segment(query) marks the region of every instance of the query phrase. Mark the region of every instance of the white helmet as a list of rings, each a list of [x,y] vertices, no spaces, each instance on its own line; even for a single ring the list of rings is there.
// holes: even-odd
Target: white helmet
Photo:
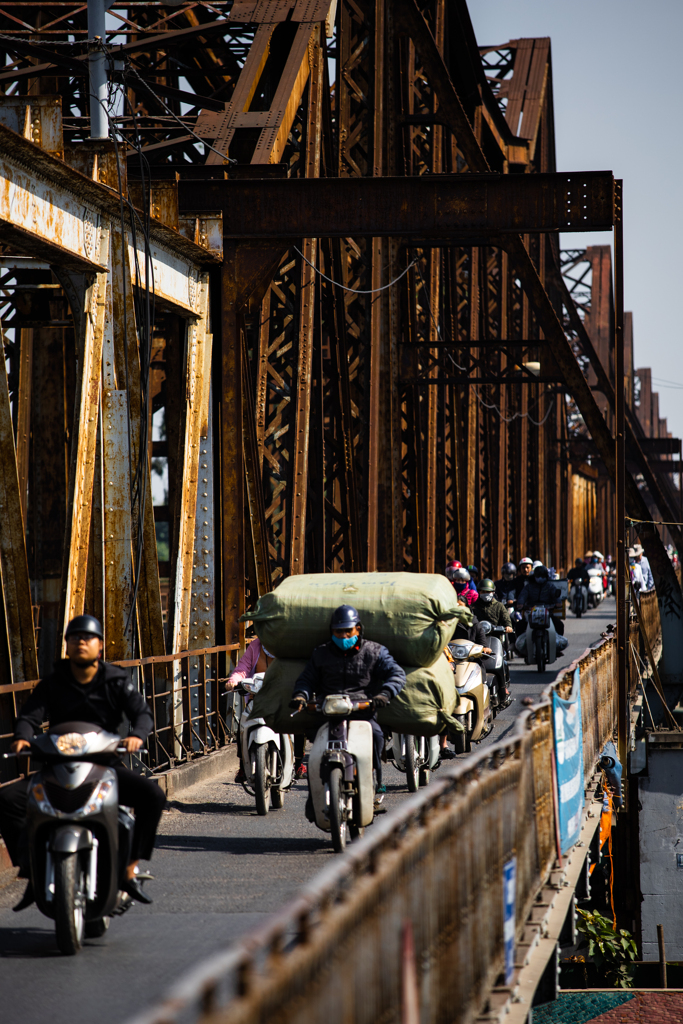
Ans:
[[[533,565],[532,559],[528,557],[525,557],[520,560],[519,565],[519,566],[527,564],[529,565]]]
[[[542,566],[544,564],[539,560],[535,560],[532,564],[532,570],[538,567],[538,566]]]

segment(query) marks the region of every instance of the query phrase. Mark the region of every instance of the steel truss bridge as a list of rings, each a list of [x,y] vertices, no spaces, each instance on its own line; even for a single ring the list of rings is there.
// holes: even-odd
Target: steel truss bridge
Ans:
[[[220,745],[219,662],[245,642],[240,617],[283,576],[299,572],[397,570],[440,571],[448,555],[476,562],[489,574],[528,553],[565,569],[587,545],[624,558],[625,516],[637,521],[658,587],[663,646],[661,680],[675,698],[683,664],[683,596],[654,521],[680,522],[680,444],[661,421],[649,371],[634,366],[632,317],[623,311],[622,183],[610,173],[556,170],[550,39],[517,39],[496,47],[478,47],[464,0],[220,0],[173,5],[113,2],[104,36],[94,38],[83,3],[0,2],[0,305],[6,370],[0,370],[0,733],[6,740],[23,696],[59,653],[65,622],[86,608],[105,622],[107,659],[134,663],[158,715],[153,770],[208,753]],[[620,574],[613,708],[605,735],[617,726],[623,754],[629,729],[625,579]],[[108,138],[90,138],[89,72],[102,59],[107,71]],[[614,231],[614,266],[609,246],[581,247],[581,231]],[[545,845],[534,868],[542,882],[551,857]],[[560,250],[560,233],[577,235],[576,248]],[[679,526],[670,525],[669,537],[683,551]]]

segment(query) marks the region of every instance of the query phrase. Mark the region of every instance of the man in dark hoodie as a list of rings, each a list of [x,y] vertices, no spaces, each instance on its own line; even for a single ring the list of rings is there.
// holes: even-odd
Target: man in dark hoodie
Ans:
[[[405,672],[396,662],[386,647],[363,638],[361,621],[358,611],[350,605],[342,605],[334,611],[330,624],[331,640],[315,648],[307,665],[297,681],[289,707],[299,711],[314,696],[323,697],[328,695],[345,693],[354,701],[372,701],[371,708],[366,712],[358,712],[356,717],[369,719],[373,733],[373,767],[376,775],[377,792],[383,793],[381,755],[384,742],[383,732],[375,717],[376,711],[385,706],[403,689],[406,681]]]
[[[125,670],[101,660],[103,649],[103,631],[100,622],[91,615],[79,615],[68,624],[65,636],[68,659],[59,661],[54,672],[39,682],[23,706],[16,723],[11,751],[19,753],[30,748],[30,741],[46,720],[52,726],[72,721],[92,724],[116,734],[125,714],[131,725],[131,733],[120,741],[130,754],[140,749],[152,728],[153,718],[150,709]],[[125,891],[137,902],[151,903],[136,879],[138,859],[151,857],[158,824],[165,802],[165,795],[156,783],[131,771],[118,762],[111,766],[118,777],[119,802],[135,810],[135,826]],[[0,789],[0,831],[13,863],[20,868],[19,877],[28,877],[28,852],[24,847],[23,829],[27,804],[28,781],[23,779]],[[22,910],[34,901],[30,881],[23,898],[14,910]]]

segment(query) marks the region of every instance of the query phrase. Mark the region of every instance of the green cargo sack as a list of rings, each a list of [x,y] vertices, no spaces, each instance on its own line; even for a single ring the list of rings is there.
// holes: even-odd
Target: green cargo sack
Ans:
[[[452,731],[459,731],[463,727],[451,716],[457,702],[453,671],[446,657],[442,655],[433,666],[426,668],[406,668],[407,682],[400,694],[392,699],[387,707],[380,710],[376,716],[381,726],[387,730],[417,735],[432,736],[441,732],[447,727]],[[306,711],[293,715],[289,705],[296,683],[307,664],[305,660],[276,659],[269,667],[265,675],[263,687],[253,698],[251,718],[263,718],[268,726],[278,732],[298,734],[317,729],[321,722],[320,715]]]
[[[276,658],[267,669],[261,690],[254,696],[250,718],[263,718],[269,727],[280,733],[302,734],[308,730],[315,729],[320,725],[320,715],[305,711],[292,715],[292,710],[288,706],[293,694],[295,684],[307,664],[307,660],[288,660]]]
[[[308,658],[315,647],[329,640],[329,623],[333,611],[342,604],[349,604],[358,609],[362,619],[364,636],[387,647],[394,658],[402,665],[427,666],[434,664],[451,638],[459,621],[471,626],[471,611],[458,605],[456,594],[447,579],[442,575],[401,572],[379,572],[375,573],[305,574],[288,577],[275,591],[261,596],[255,610],[242,616],[242,621],[253,621],[257,635],[267,650],[279,658]]]
[[[407,682],[401,692],[377,712],[377,720],[384,730],[412,735],[429,737],[442,732],[447,728],[452,732],[462,731],[463,727],[453,716],[457,700],[454,675],[451,664],[443,654],[431,667],[405,667]]]

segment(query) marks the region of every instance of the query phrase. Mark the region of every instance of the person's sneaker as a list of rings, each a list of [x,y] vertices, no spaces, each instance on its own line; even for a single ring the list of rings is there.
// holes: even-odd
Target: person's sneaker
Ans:
[[[246,775],[242,766],[240,765],[239,769],[235,777],[235,783],[242,784],[246,782]]]
[[[456,755],[454,751],[447,747],[445,747],[440,750],[440,758],[442,761],[446,760],[455,759]]]
[[[22,897],[18,904],[13,907],[13,912],[20,912],[30,906],[35,902],[35,897],[31,881],[29,881]]]
[[[296,780],[307,779],[307,766],[302,763],[296,767],[294,775]]]
[[[381,805],[386,795],[386,785],[382,784],[376,788],[374,799],[374,808],[376,812]]]

